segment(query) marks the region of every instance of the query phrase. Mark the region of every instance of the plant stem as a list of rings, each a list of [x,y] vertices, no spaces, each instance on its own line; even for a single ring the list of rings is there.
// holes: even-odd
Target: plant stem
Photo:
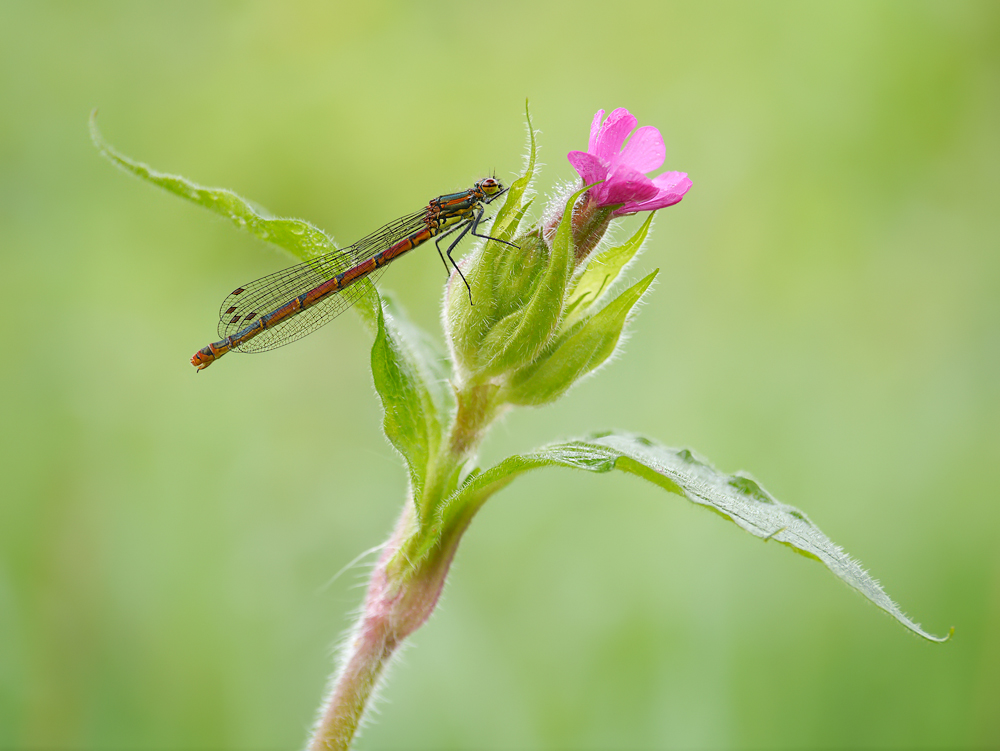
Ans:
[[[309,751],[347,751],[355,734],[367,704],[394,652],[403,641],[426,621],[435,607],[467,520],[463,520],[462,528],[440,538],[427,555],[412,563],[405,554],[417,546],[424,534],[416,525],[414,506],[410,500],[405,506],[396,527],[371,576],[363,610],[349,642],[345,648],[344,661],[333,682],[333,688],[325,700],[308,747]]]
[[[349,649],[352,653],[336,679],[334,690],[326,700],[324,712],[315,727],[308,747],[309,751],[347,751],[356,732],[368,701],[396,645],[382,634],[365,634],[363,629]]]
[[[451,563],[463,533],[478,507],[453,519],[447,526],[418,524],[413,498],[405,504],[402,514],[371,575],[363,610],[344,652],[344,661],[332,683],[332,689],[325,700],[308,746],[309,751],[347,751],[357,731],[367,704],[394,652],[405,639],[425,622],[435,608]],[[461,390],[457,396],[458,406],[447,446],[435,466],[455,469],[476,450],[485,430],[497,413],[496,385],[484,384]],[[436,481],[427,485],[424,501],[425,512],[437,507],[443,496],[451,492]]]
[[[453,460],[460,461],[473,455],[481,442],[486,430],[497,415],[500,408],[495,399],[500,387],[491,383],[471,385],[459,390],[456,395],[457,409],[449,440],[448,449]]]
[[[392,598],[388,567],[403,542],[413,531],[414,524],[413,503],[407,503],[392,535],[386,545],[372,574],[363,612],[345,648],[344,661],[335,678],[332,690],[325,700],[308,746],[309,751],[347,751],[356,732],[367,703],[400,639],[392,617]]]

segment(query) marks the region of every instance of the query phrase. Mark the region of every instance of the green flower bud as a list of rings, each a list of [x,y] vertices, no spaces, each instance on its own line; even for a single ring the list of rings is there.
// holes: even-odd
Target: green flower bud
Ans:
[[[488,241],[464,274],[470,285],[472,302],[463,285],[452,282],[448,289],[445,311],[449,340],[461,383],[482,383],[505,376],[532,363],[558,331],[575,258],[571,225],[571,208],[586,188],[571,196],[549,246],[540,229],[534,229],[515,238],[516,249],[501,242]]]

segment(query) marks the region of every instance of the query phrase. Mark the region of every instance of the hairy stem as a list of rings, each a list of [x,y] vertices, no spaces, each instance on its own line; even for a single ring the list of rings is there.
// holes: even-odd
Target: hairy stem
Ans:
[[[414,525],[413,503],[407,503],[392,535],[386,545],[371,577],[363,611],[344,650],[343,662],[332,684],[332,689],[325,700],[308,746],[309,751],[346,751],[355,735],[367,704],[383,672],[400,640],[392,614],[392,601],[388,567],[403,541],[412,533]]]
[[[468,513],[442,519],[444,524],[419,524],[412,497],[407,502],[371,576],[362,613],[345,648],[341,667],[332,681],[332,688],[322,706],[308,746],[309,751],[347,751],[357,731],[368,703],[394,652],[404,640],[427,620],[435,608],[459,542],[478,505]],[[497,416],[496,385],[483,384],[459,390],[457,398],[458,405],[447,443],[436,463],[437,468],[458,467],[475,452],[489,424]],[[424,500],[425,510],[435,508],[451,490],[444,487],[447,482],[439,478],[427,486]]]
[[[323,704],[308,747],[309,751],[343,751],[349,748],[370,699],[393,654],[402,642],[428,619],[437,603],[464,527],[438,538],[426,554],[412,561],[406,553],[419,547],[427,532],[416,525],[413,500],[407,504],[371,576],[362,613],[345,648],[342,665]]]
[[[347,751],[358,727],[369,699],[396,645],[386,638],[386,634],[372,634],[373,638],[358,636],[366,642],[360,645],[357,640],[349,647],[352,653],[337,678],[332,692],[325,702],[322,714],[315,727],[308,747],[309,751]]]

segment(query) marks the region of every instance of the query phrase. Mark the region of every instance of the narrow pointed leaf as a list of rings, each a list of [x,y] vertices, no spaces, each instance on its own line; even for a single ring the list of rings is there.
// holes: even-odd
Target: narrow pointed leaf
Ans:
[[[624,292],[602,310],[559,339],[550,352],[546,352],[533,363],[514,374],[505,394],[507,401],[516,404],[538,406],[555,400],[577,381],[604,363],[615,351],[629,313],[655,278],[657,270]]]
[[[305,261],[336,249],[334,242],[325,232],[304,220],[274,217],[230,190],[222,188],[210,188],[199,185],[183,177],[157,171],[145,164],[131,159],[113,148],[105,141],[96,127],[96,112],[91,116],[90,127],[92,140],[102,154],[122,169],[230,220],[238,227],[261,239],[284,249],[300,260]]]
[[[505,289],[510,280],[497,277],[498,269],[504,259],[514,249],[504,243],[487,241],[470,257],[463,261],[465,276],[470,288],[475,310],[471,310],[469,299],[460,294],[449,294],[445,314],[449,322],[448,328],[457,352],[459,364],[469,370],[477,370],[479,363],[462,357],[463,353],[478,352],[485,334],[493,323],[507,315],[509,311],[503,309],[503,294],[497,295],[497,287]],[[486,234],[511,243],[533,199],[524,200],[532,180],[536,161],[536,148],[535,135],[526,102],[526,114],[528,133],[528,151],[524,173],[512,183],[505,196],[505,201],[492,222],[485,227]],[[449,283],[453,287],[461,282],[453,276]]]
[[[381,295],[384,305],[387,329],[394,332],[406,354],[407,358],[418,374],[420,381],[430,400],[429,407],[429,415],[433,413],[437,429],[454,407],[454,392],[451,385],[452,376],[449,359],[430,335],[414,323],[396,302],[395,298],[384,291]]]
[[[536,149],[535,132],[532,125],[527,99],[525,105],[525,112],[528,134],[528,153],[524,173],[513,182],[507,192],[506,200],[494,219],[492,228],[491,235],[505,240],[510,241],[513,237],[530,201],[526,204],[521,205],[533,178],[536,161]]]
[[[668,448],[637,435],[621,433],[606,433],[579,440],[547,446],[529,454],[511,456],[499,464],[469,479],[455,494],[443,511],[439,523],[445,530],[465,524],[489,497],[524,472],[543,466],[560,466],[601,473],[617,470],[636,475],[717,513],[757,537],[778,542],[807,557],[820,561],[837,576],[913,632],[930,641],[943,642],[951,636],[937,637],[906,616],[862,566],[834,543],[801,511],[778,501],[745,472],[731,475],[720,472],[685,449]]]

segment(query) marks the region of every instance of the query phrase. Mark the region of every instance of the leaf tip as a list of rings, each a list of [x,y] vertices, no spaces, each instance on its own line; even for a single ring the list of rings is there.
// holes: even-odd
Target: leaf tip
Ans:
[[[950,641],[954,635],[955,627],[951,626],[945,636],[937,636],[926,631],[917,624],[913,624],[917,627],[909,626],[912,631],[924,639],[938,644],[942,644]]]
[[[931,640],[937,643],[945,643],[950,641],[954,635],[955,631],[955,627],[951,626],[948,631],[946,635],[942,637],[937,637],[929,634]]]
[[[644,293],[652,283],[659,273],[660,269],[656,268],[638,283],[642,285],[641,289],[640,294]]]

